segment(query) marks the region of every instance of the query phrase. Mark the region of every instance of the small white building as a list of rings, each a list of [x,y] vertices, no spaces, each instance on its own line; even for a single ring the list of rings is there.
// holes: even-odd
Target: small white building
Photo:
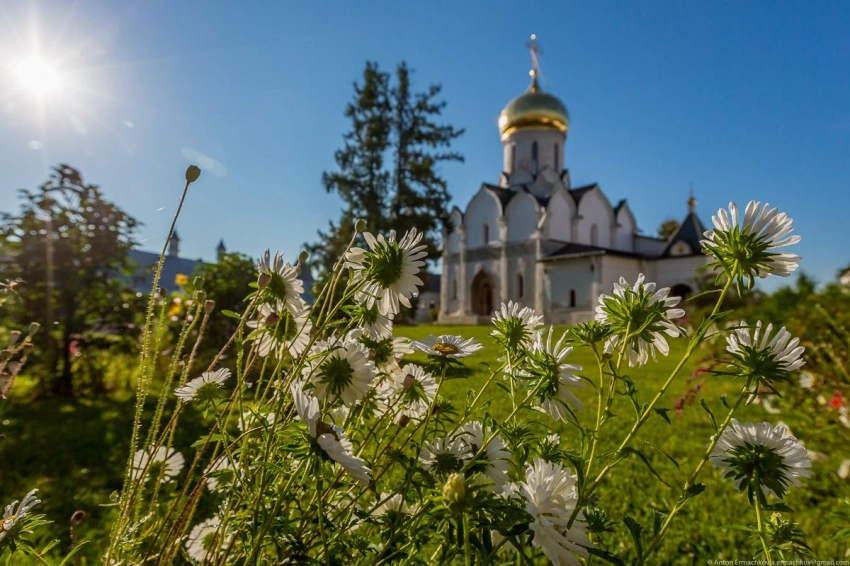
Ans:
[[[450,324],[488,323],[498,305],[512,300],[542,313],[547,323],[576,323],[593,317],[599,294],[610,293],[621,276],[632,282],[640,272],[660,287],[671,286],[673,293],[684,297],[696,289],[695,268],[707,262],[699,243],[705,228],[695,212],[696,201],[691,196],[688,213],[677,232],[668,240],[642,235],[626,199],[613,204],[597,184],[571,187],[569,172],[564,166],[564,152],[570,117],[562,101],[541,89],[537,81],[536,50],[532,44],[534,66],[529,90],[510,102],[501,113],[498,124],[503,144],[504,165],[498,184],[483,184],[463,211],[455,207],[452,213],[453,231],[444,233],[439,322]]]

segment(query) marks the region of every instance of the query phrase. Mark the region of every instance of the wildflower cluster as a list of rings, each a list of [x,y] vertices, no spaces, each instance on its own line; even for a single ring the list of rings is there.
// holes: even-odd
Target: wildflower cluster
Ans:
[[[267,252],[258,265],[256,292],[250,294],[231,343],[237,355],[226,359],[231,366],[196,371],[188,365],[166,394],[171,419],[164,408],[132,455],[106,562],[115,563],[173,562],[179,556],[194,563],[245,563],[448,564],[462,557],[465,563],[524,563],[583,564],[592,556],[618,563],[608,537],[616,524],[596,490],[622,461],[633,455],[648,463],[634,439],[650,416],[664,413],[657,404],[705,333],[701,330],[688,336],[677,321],[684,315],[679,298],[640,275],[631,283],[623,279],[599,299],[595,320],[559,334],[553,327],[543,328],[543,315],[513,302],[503,305],[494,313],[492,334],[500,359],[483,385],[470,389],[462,406],[445,385],[451,379],[463,379],[484,345],[471,338],[449,334],[410,341],[393,335],[393,319],[418,293],[425,253],[421,235],[413,229],[402,236],[362,234],[365,246],[351,248],[313,304],[305,302],[299,264],[284,263],[282,254]],[[623,524],[631,533],[653,532],[652,539],[634,549],[643,564],[661,541],[675,516],[696,493],[695,480],[708,461],[719,467],[735,489],[746,491],[758,513],[809,475],[810,461],[803,446],[780,426],[740,424],[732,415],[757,387],[786,380],[802,366],[802,347],[786,330],[757,325],[728,329],[728,356],[723,369],[745,381],[738,401],[716,431],[678,500],[650,530],[628,516]],[[740,269],[779,269],[790,260],[771,251],[790,226],[788,218],[754,204],[741,227],[721,213],[705,246],[730,285],[741,276]],[[685,359],[651,402],[640,397],[636,378],[621,373],[622,360],[637,372],[658,355],[667,356],[673,339],[687,341]],[[172,446],[181,413],[201,409],[210,430],[182,454]],[[618,414],[621,401],[632,407],[635,417],[628,434],[604,451],[599,447],[608,422]],[[759,519],[760,540],[800,539],[799,531],[774,518],[768,527]],[[573,360],[575,347],[587,348],[598,361],[595,379]],[[503,393],[511,412],[495,416],[489,402]],[[763,256],[756,264],[744,264],[744,247]]]

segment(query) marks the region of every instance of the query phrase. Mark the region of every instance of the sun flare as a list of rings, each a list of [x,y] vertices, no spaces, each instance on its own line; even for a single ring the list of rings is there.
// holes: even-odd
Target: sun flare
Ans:
[[[62,85],[62,78],[55,66],[43,58],[37,55],[32,56],[20,59],[12,65],[12,69],[22,87],[33,94],[42,95],[57,91]]]

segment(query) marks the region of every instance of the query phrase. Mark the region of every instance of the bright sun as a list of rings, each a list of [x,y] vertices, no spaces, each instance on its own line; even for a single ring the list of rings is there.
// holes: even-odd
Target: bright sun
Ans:
[[[12,69],[23,87],[34,94],[41,95],[45,95],[58,89],[62,83],[62,79],[56,68],[50,63],[39,56],[36,55],[21,59],[13,64]]]

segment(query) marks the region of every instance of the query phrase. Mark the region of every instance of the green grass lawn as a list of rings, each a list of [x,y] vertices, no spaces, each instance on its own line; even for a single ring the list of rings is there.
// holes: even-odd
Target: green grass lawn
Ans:
[[[68,542],[68,519],[75,510],[82,509],[89,515],[78,531],[80,539],[92,541],[84,553],[86,564],[97,564],[108,528],[111,496],[120,488],[133,413],[133,400],[47,400],[28,402],[14,399],[0,403],[0,504],[19,498],[35,486],[44,502],[41,509],[54,523],[50,536]],[[650,418],[633,445],[645,454],[653,466],[674,489],[663,486],[638,459],[622,462],[599,492],[599,504],[619,525],[604,541],[612,551],[619,554],[634,545],[622,522],[624,513],[634,517],[651,533],[653,508],[668,509],[687,475],[701,456],[712,432],[708,418],[698,404],[686,406],[680,418],[671,413],[672,425],[659,418]],[[817,559],[842,558],[848,545],[829,539],[842,526],[832,514],[840,497],[850,497],[850,482],[839,479],[836,471],[841,460],[849,457],[847,430],[839,425],[812,427],[804,414],[767,415],[759,404],[742,409],[739,420],[787,422],[809,448],[829,455],[827,463],[814,463],[814,476],[799,489],[792,489],[787,502],[796,511],[792,517],[801,524]],[[754,515],[745,498],[709,466],[701,477],[707,488],[677,519],[656,558],[655,564],[701,564],[707,559],[744,559],[752,556],[753,541],[743,532],[729,527],[754,522]],[[419,326],[397,328],[397,335],[418,339],[433,333],[457,334],[478,339],[487,347],[465,360],[472,371],[468,378],[448,381],[442,391],[460,407],[468,391],[477,394],[489,374],[487,367],[498,367],[497,353],[487,327],[451,327]],[[640,391],[641,401],[648,402],[682,355],[682,344],[676,344],[667,358],[631,374]],[[603,451],[622,438],[632,424],[633,410],[624,397],[613,407],[617,417],[609,421],[603,431]],[[701,394],[720,419],[724,413],[719,396],[736,392],[739,385],[729,379],[706,375]],[[506,417],[511,408],[506,394],[493,384],[481,397],[489,401],[488,411],[497,419]],[[673,409],[674,399],[684,393],[686,379],[697,367],[698,353],[672,386],[659,406]],[[186,451],[201,430],[199,419],[186,419],[175,446]],[[595,361],[590,351],[575,350],[568,361],[585,366],[583,374],[596,382]],[[587,405],[579,417],[590,423],[595,415],[595,393],[587,386],[579,395]],[[554,426],[567,448],[578,448],[576,432],[561,423]],[[541,432],[552,427],[550,420],[530,411],[523,418],[540,421]],[[658,449],[664,451],[678,461],[680,472]],[[412,360],[422,360],[422,353],[411,356]]]

